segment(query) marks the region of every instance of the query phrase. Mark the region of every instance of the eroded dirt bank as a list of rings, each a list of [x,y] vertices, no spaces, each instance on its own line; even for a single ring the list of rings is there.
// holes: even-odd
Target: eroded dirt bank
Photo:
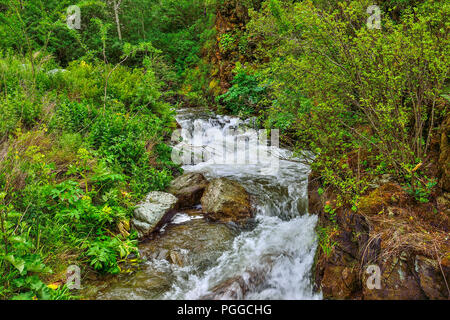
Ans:
[[[435,170],[440,178],[438,188],[431,194],[429,203],[420,203],[411,196],[396,182],[387,175],[377,181],[369,191],[361,198],[356,211],[346,206],[338,207],[336,191],[321,186],[320,178],[313,173],[309,177],[308,193],[310,214],[318,213],[319,219],[317,230],[320,244],[316,256],[314,273],[316,289],[321,290],[325,299],[448,299],[450,295],[449,285],[450,273],[450,251],[449,238],[450,198],[448,166],[450,162],[448,141],[450,118],[442,126],[440,140],[435,142],[437,163]],[[375,284],[374,279],[367,271],[369,265],[379,266],[381,273],[380,289],[370,289],[367,283]]]

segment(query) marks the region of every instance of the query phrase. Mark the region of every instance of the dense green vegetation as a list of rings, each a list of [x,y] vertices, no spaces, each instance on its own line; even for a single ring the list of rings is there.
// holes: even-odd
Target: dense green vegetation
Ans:
[[[211,21],[205,6],[193,1],[124,1],[120,13],[122,30],[115,29],[114,9],[109,2],[95,1],[7,1],[0,3],[1,36],[0,69],[1,78],[0,91],[0,210],[1,216],[0,275],[0,298],[57,299],[71,297],[64,285],[57,290],[51,290],[44,281],[65,279],[65,271],[71,263],[103,273],[120,273],[120,262],[136,250],[136,235],[128,229],[133,207],[148,191],[165,189],[174,174],[181,170],[170,160],[171,148],[166,144],[175,125],[173,115],[176,104],[175,91],[180,85],[187,68],[195,64],[200,58],[201,29]],[[69,29],[66,24],[66,8],[74,4],[80,5],[82,16],[81,31]]]
[[[449,19],[450,5],[449,1],[428,1],[399,0],[381,1],[382,30],[369,29],[366,24],[371,1],[290,1],[286,0],[242,1],[246,26],[219,34],[215,25],[218,9],[234,10],[237,4],[232,1],[163,0],[82,1],[0,0],[0,298],[45,299],[67,299],[72,297],[65,286],[53,290],[46,285],[64,278],[67,266],[73,264],[102,273],[119,273],[121,262],[137,249],[136,235],[128,228],[134,205],[150,190],[164,190],[180,169],[170,159],[171,150],[167,143],[175,126],[174,110],[181,105],[200,105],[245,117],[256,115],[265,128],[280,128],[285,142],[300,150],[312,150],[317,157],[312,165],[324,184],[339,190],[339,201],[358,210],[358,201],[374,177],[389,173],[419,202],[427,202],[438,180],[424,169],[435,162],[432,145],[439,126],[447,115],[450,60]],[[223,92],[217,89],[222,61],[210,62],[217,51],[225,58],[235,51],[238,55],[229,89]],[[80,31],[66,27],[66,12],[69,5],[79,5],[82,16]],[[331,243],[328,230],[322,230],[324,243]]]
[[[267,87],[268,97],[260,100],[260,109],[268,126],[286,128],[295,136],[297,148],[313,150],[319,157],[314,164],[327,184],[331,184],[340,189],[347,200],[357,201],[357,195],[364,191],[368,181],[375,174],[390,173],[406,183],[418,183],[417,188],[428,188],[431,180],[426,177],[413,178],[411,171],[420,163],[426,162],[435,129],[446,115],[447,105],[443,96],[450,66],[448,33],[449,3],[439,1],[426,1],[414,7],[408,6],[393,20],[384,15],[382,21],[382,30],[370,29],[366,26],[367,15],[365,9],[370,5],[370,1],[354,1],[342,2],[334,8],[322,9],[310,2],[293,3],[278,1],[267,1],[260,12],[254,12],[248,27],[251,36],[263,37],[254,53],[257,59],[270,61],[258,65],[260,85]],[[357,171],[348,164],[356,157],[364,158]]]

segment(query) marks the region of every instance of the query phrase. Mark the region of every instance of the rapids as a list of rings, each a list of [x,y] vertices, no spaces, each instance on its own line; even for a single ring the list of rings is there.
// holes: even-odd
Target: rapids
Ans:
[[[211,294],[211,289],[235,277],[241,277],[244,282],[253,274],[258,273],[259,281],[236,296],[241,299],[321,299],[321,294],[313,291],[311,271],[317,246],[315,228],[317,217],[307,212],[307,188],[309,168],[301,159],[295,158],[290,151],[279,147],[274,139],[270,145],[256,143],[260,137],[257,130],[252,130],[252,120],[243,121],[236,117],[211,115],[211,113],[187,109],[178,111],[177,120],[181,127],[179,134],[174,136],[175,154],[181,150],[189,150],[186,163],[182,168],[187,172],[202,172],[207,179],[226,177],[242,184],[250,194],[256,211],[255,217],[250,225],[243,230],[233,225],[226,226],[207,222],[197,214],[181,212],[174,217],[171,223],[164,228],[156,239],[139,246],[145,261],[137,272],[118,276],[111,281],[100,284],[93,295],[98,299],[200,299]],[[183,258],[184,264],[169,263],[166,256],[174,251]],[[226,295],[221,298],[234,298]]]

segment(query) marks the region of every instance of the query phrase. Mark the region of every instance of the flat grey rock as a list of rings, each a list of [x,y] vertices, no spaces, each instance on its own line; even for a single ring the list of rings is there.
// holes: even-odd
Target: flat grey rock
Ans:
[[[134,217],[131,222],[134,229],[138,231],[139,238],[143,238],[153,232],[168,212],[176,207],[178,200],[176,197],[171,194],[162,192],[155,191],[148,194],[144,202],[137,206],[134,213]]]

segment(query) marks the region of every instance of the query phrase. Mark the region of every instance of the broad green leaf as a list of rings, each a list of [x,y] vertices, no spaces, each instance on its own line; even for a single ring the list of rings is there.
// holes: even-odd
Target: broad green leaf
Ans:
[[[22,273],[25,267],[25,260],[21,258],[17,258],[10,254],[5,257],[7,261],[11,263],[20,273]]]

